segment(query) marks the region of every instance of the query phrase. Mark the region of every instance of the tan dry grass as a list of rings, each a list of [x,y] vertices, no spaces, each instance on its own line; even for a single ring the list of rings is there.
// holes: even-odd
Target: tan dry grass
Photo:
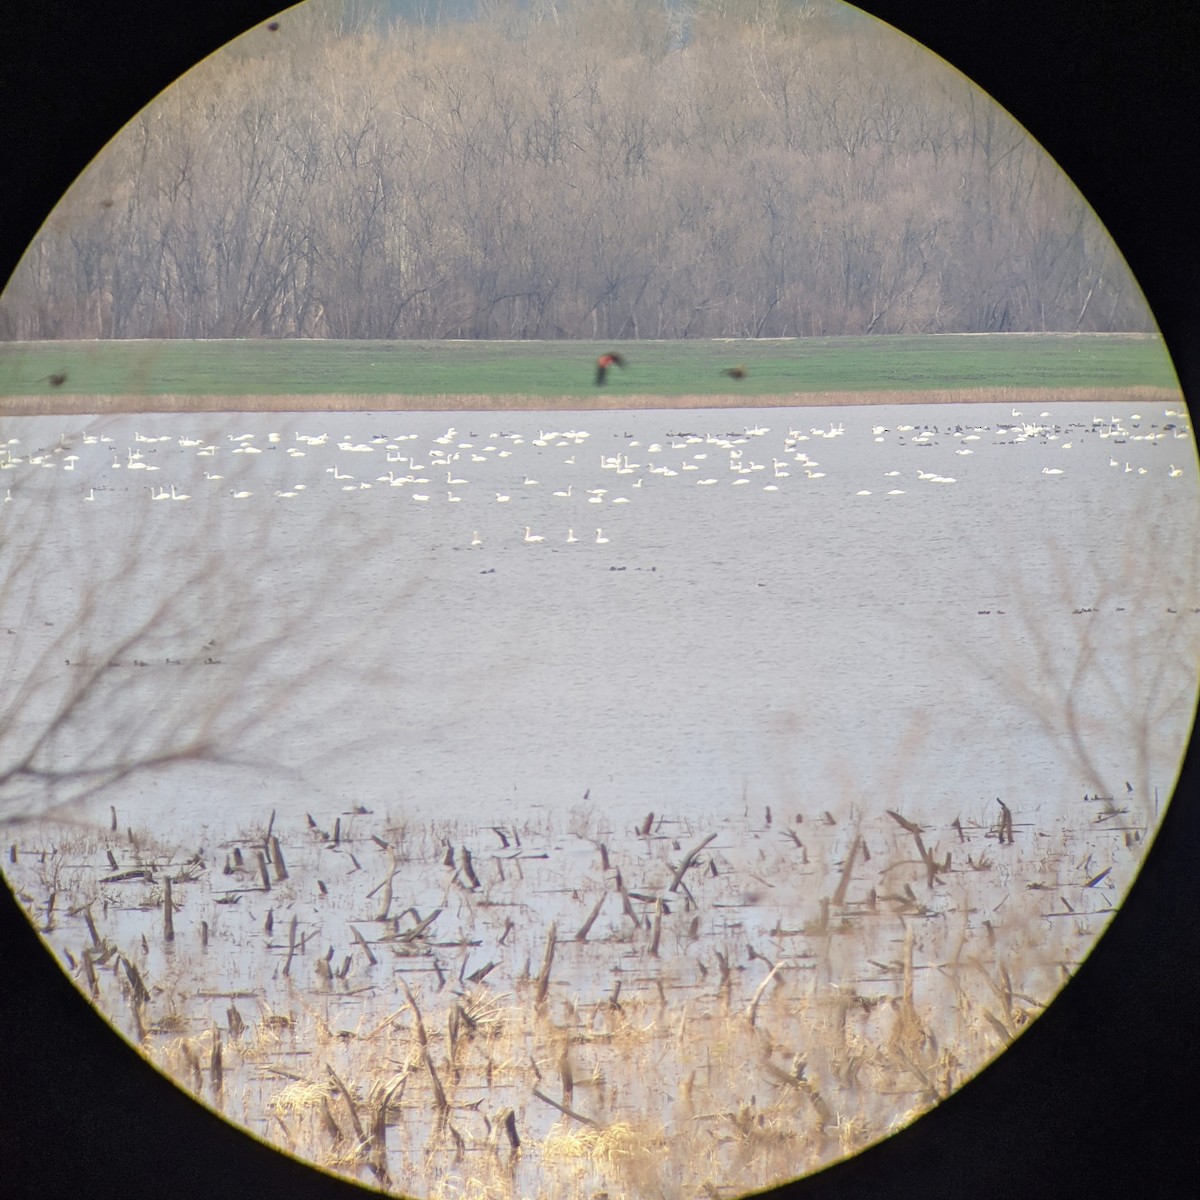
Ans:
[[[801,392],[757,395],[742,394],[665,396],[652,394],[567,396],[493,395],[472,394],[421,396],[376,394],[262,395],[195,395],[121,396],[99,395],[9,396],[0,401],[0,416],[73,416],[129,414],[374,412],[473,411],[579,411],[874,406],[917,404],[1027,404],[1080,403],[1183,403],[1179,389],[1156,386],[1127,387],[1002,387]]]

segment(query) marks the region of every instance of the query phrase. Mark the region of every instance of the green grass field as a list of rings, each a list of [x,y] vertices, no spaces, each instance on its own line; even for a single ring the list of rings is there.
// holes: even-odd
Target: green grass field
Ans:
[[[828,393],[900,394],[927,397],[929,393],[980,389],[1179,388],[1172,364],[1161,338],[1147,335],[1008,334],[767,340],[642,341],[618,343],[569,342],[244,340],[240,341],[73,341],[0,344],[0,405],[12,412],[28,409],[30,398],[59,397],[78,410],[81,398],[358,396],[365,397],[511,396],[595,401],[600,394],[619,407],[623,397],[685,397],[727,404],[735,397],[802,396]],[[603,390],[594,385],[595,357],[615,348],[628,360],[626,370],[612,368]],[[746,367],[746,378],[735,381],[721,372],[738,364]],[[25,397],[24,407],[5,400]]]

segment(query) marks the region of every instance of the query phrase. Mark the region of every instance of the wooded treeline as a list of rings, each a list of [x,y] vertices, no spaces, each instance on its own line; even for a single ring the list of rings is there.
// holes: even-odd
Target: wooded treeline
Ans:
[[[1033,140],[968,81],[899,34],[843,7],[772,0],[697,0],[685,9],[655,0],[542,0],[528,5],[489,4],[474,22],[336,26],[327,10],[291,10],[277,35],[259,29],[204,63],[136,118],[84,174],[43,228],[0,301],[0,338],[165,337],[502,338],[755,337],[903,332],[1153,329],[1140,289],[1091,209]]]

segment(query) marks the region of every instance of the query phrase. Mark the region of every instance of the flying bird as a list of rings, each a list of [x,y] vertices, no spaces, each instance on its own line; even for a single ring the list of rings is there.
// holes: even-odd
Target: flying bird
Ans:
[[[604,385],[609,367],[615,365],[624,369],[625,363],[623,357],[613,351],[602,355],[597,359],[596,368],[596,386]]]
[[[747,369],[744,365],[740,364],[730,368],[723,369],[722,373],[736,380],[744,379],[748,373]]]

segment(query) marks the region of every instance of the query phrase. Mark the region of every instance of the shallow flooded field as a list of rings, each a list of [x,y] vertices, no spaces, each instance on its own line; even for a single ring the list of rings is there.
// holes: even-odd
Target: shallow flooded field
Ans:
[[[805,1175],[887,1136],[956,1091],[1032,1023],[1088,954],[1133,882],[1170,799],[1195,711],[1200,615],[1196,461],[1185,410],[1077,405],[1029,414],[991,406],[574,413],[568,419],[475,414],[204,415],[13,421],[0,460],[12,499],[0,507],[8,574],[0,599],[0,652],[17,689],[0,719],[4,873],[20,904],[76,987],[165,1076],[265,1143],[368,1185],[418,1197],[732,1197]]]
[[[105,833],[65,825],[24,832],[9,847],[7,874],[23,906],[73,980],[155,1064],[228,1119],[310,1162],[403,1195],[448,1196],[737,1195],[804,1174],[878,1140],[945,1098],[1013,1040],[1055,994],[1103,928],[1134,873],[1145,833],[1122,798],[1078,796],[1045,825],[1018,823],[998,802],[945,819],[920,811],[768,811],[733,801],[727,818],[702,823],[651,813],[636,827],[612,827],[583,801],[560,823],[407,823],[402,813],[323,811],[281,821],[269,812],[222,846],[180,845],[125,824],[118,809]]]

